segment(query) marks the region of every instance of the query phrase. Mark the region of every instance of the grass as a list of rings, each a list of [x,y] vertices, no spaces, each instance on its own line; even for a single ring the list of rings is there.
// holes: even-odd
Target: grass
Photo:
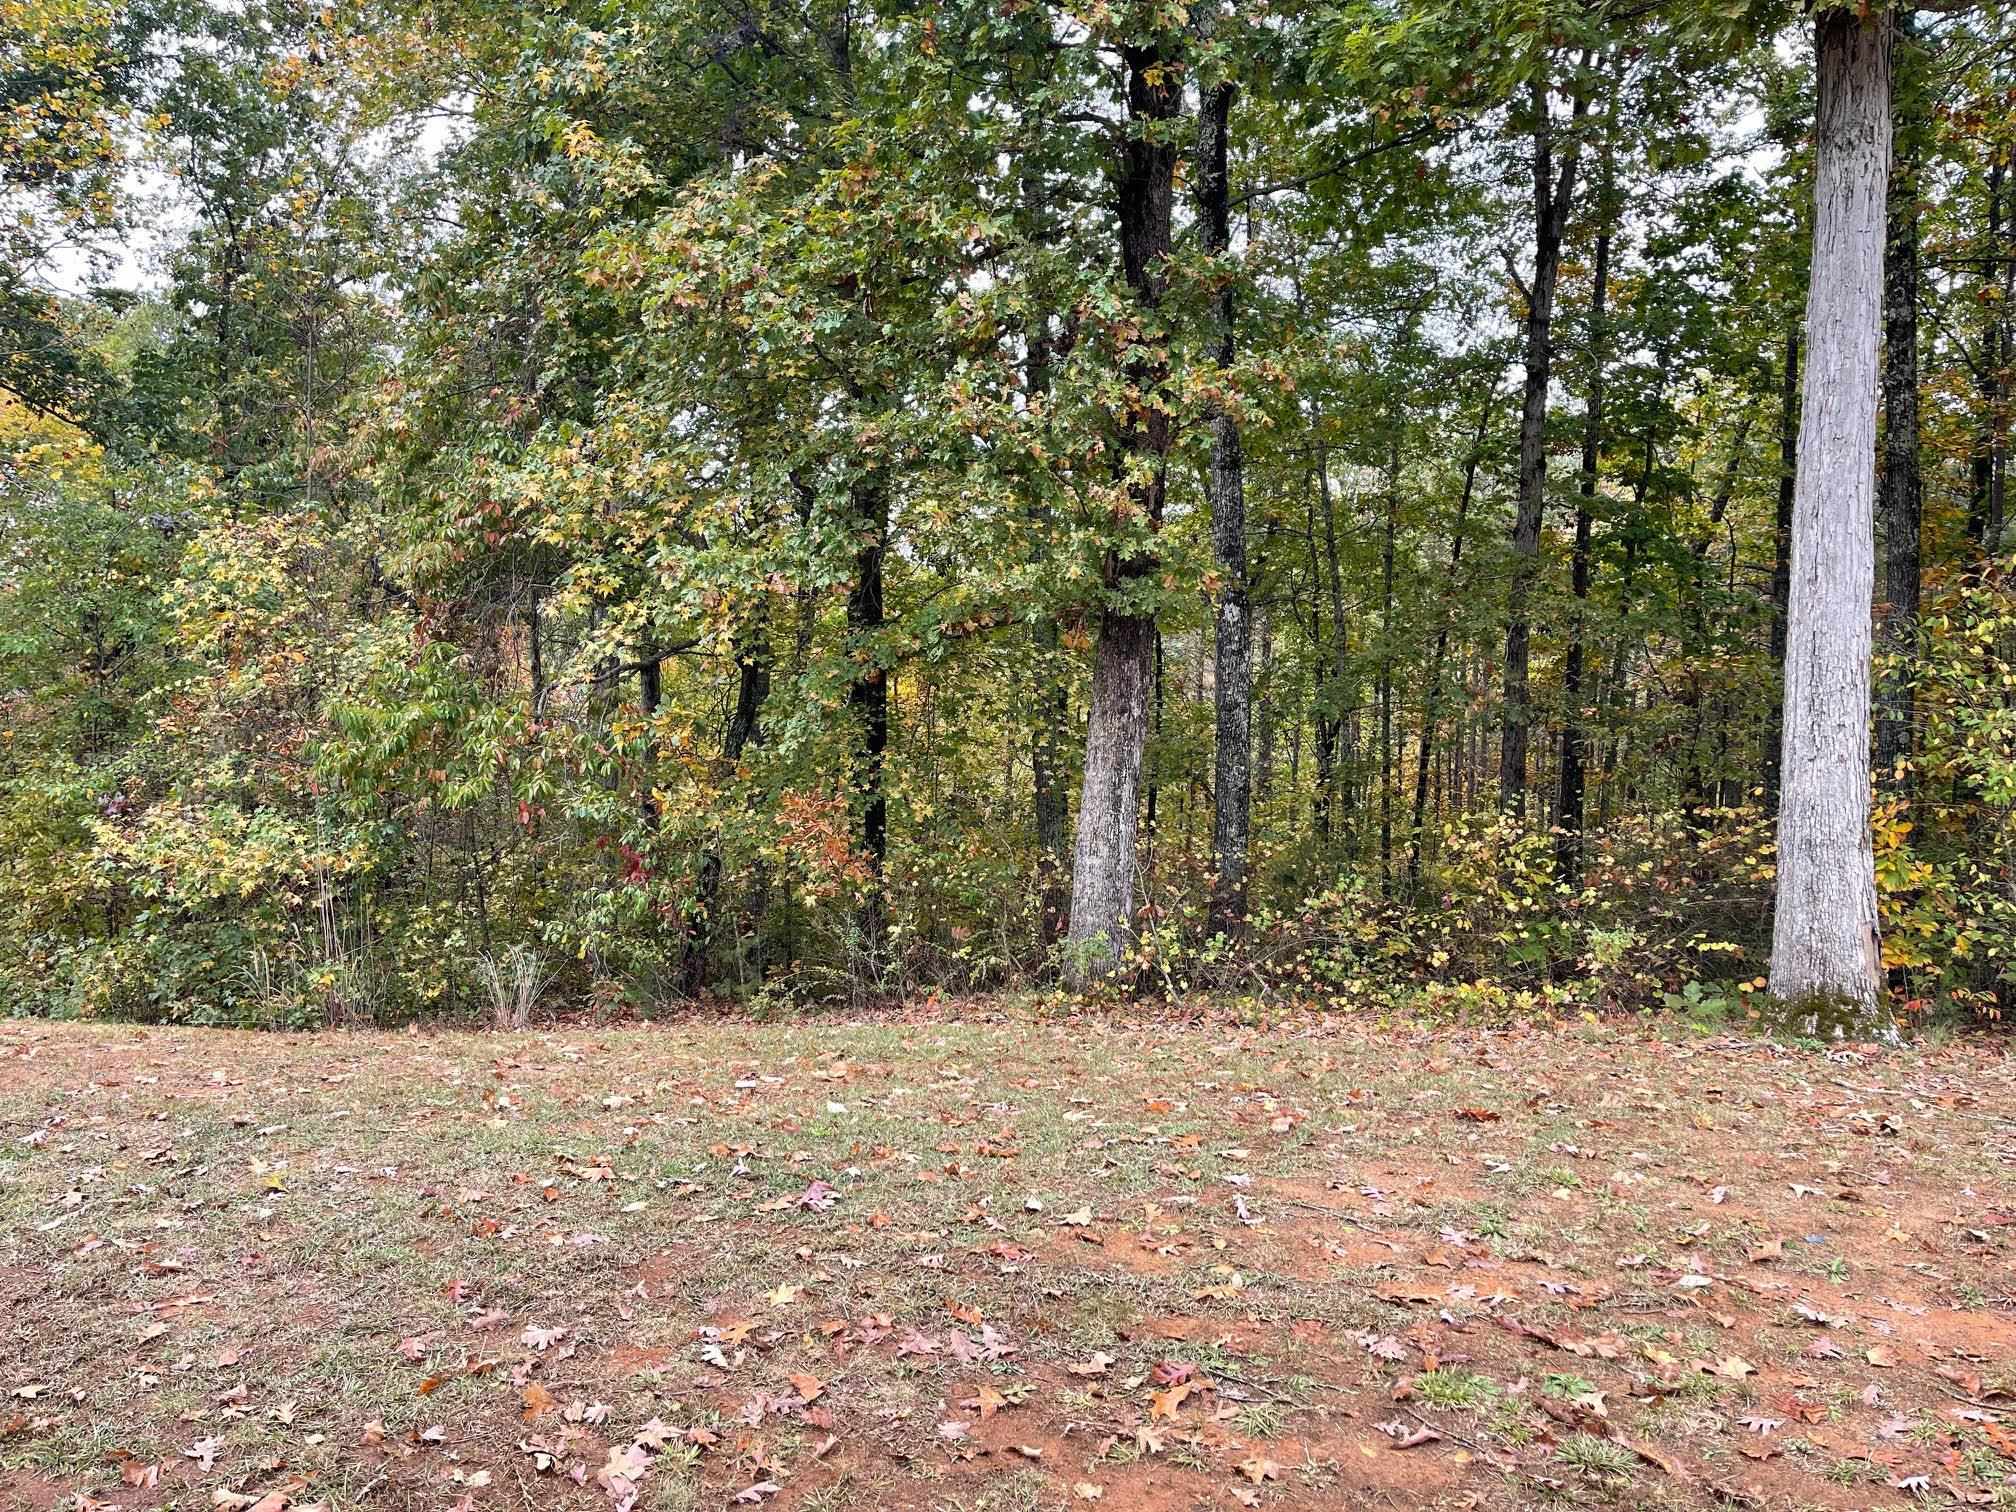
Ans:
[[[987,1512],[1210,1506],[1457,1505],[1503,1510],[1591,1497],[1654,1506],[1859,1507],[1909,1499],[1889,1483],[1923,1472],[1990,1506],[2016,1488],[1988,1417],[1955,1417],[1956,1393],[2016,1420],[2009,1272],[2016,1246],[2005,1175],[2016,1158],[2016,1078],[1992,1042],[1965,1038],[1856,1065],[1813,1052],[1591,1025],[1556,1035],[1086,1019],[989,1014],[473,1034],[267,1036],[18,1022],[0,1025],[0,1302],[14,1326],[0,1372],[0,1507],[409,1507],[711,1507]],[[1733,1421],[1752,1413],[1786,1422],[1768,1444]],[[1747,1258],[1779,1238],[1783,1260]]]

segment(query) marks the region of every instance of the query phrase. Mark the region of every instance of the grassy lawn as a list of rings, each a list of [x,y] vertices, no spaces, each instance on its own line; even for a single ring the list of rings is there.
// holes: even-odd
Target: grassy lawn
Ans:
[[[1622,1026],[1504,1033],[1243,1028],[1223,1020],[1040,1020],[976,1006],[962,1015],[521,1033],[276,1036],[0,1021],[0,1508],[771,1508],[775,1509],[1406,1508],[2016,1505],[2016,1061],[1990,1036],[1901,1053],[1831,1056],[1736,1039],[1665,1041]]]

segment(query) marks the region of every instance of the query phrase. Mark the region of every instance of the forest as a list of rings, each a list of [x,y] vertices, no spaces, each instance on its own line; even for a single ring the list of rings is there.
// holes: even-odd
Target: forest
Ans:
[[[602,1014],[1049,991],[1518,1020],[1637,1010],[1711,1023],[1792,1008],[1809,1027],[1995,1021],[2016,1002],[2016,544],[2006,499],[2016,339],[2016,29],[1999,3],[1802,8],[1766,0],[395,0],[0,0],[0,996],[7,1014],[286,1028]]]

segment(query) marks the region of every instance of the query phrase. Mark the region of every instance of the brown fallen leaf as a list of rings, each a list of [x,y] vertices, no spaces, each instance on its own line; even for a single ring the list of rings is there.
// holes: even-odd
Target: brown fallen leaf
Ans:
[[[1256,1455],[1239,1463],[1237,1467],[1239,1473],[1256,1485],[1280,1478],[1281,1466],[1271,1459],[1261,1455]]]
[[[1867,1363],[1874,1368],[1886,1369],[1895,1368],[1898,1362],[1894,1353],[1886,1346],[1879,1344],[1867,1350],[1864,1357]]]
[[[974,1397],[962,1400],[959,1404],[964,1409],[977,1411],[983,1421],[989,1419],[1002,1407],[1008,1405],[1008,1399],[992,1386],[982,1384]]]
[[[1672,1478],[1684,1482],[1690,1480],[1688,1473],[1678,1463],[1642,1444],[1629,1439],[1618,1438],[1617,1442],[1644,1462],[1653,1466]]]
[[[802,1401],[809,1404],[818,1398],[824,1391],[824,1383],[810,1373],[796,1372],[787,1376],[787,1381],[799,1395]]]

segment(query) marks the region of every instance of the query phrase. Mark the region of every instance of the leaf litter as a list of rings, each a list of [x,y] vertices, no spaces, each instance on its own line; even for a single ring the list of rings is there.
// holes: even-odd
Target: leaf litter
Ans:
[[[1859,1063],[1734,1039],[1677,1044],[1621,1027],[1387,1032],[1316,1020],[1265,1033],[1206,1016],[1171,1024],[1015,1019],[979,1005],[819,1029],[726,1024],[485,1036],[268,1036],[24,1023],[0,1031],[0,1080],[10,1092],[0,1182],[0,1299],[25,1326],[0,1374],[0,1503],[28,1508],[325,1508],[366,1482],[383,1505],[637,1507],[672,1504],[939,1507],[962,1485],[1041,1483],[1046,1505],[1327,1507],[1352,1498],[1521,1509],[1546,1496],[1840,1508],[2016,1498],[2015,1077],[1989,1044],[1963,1042]]]

